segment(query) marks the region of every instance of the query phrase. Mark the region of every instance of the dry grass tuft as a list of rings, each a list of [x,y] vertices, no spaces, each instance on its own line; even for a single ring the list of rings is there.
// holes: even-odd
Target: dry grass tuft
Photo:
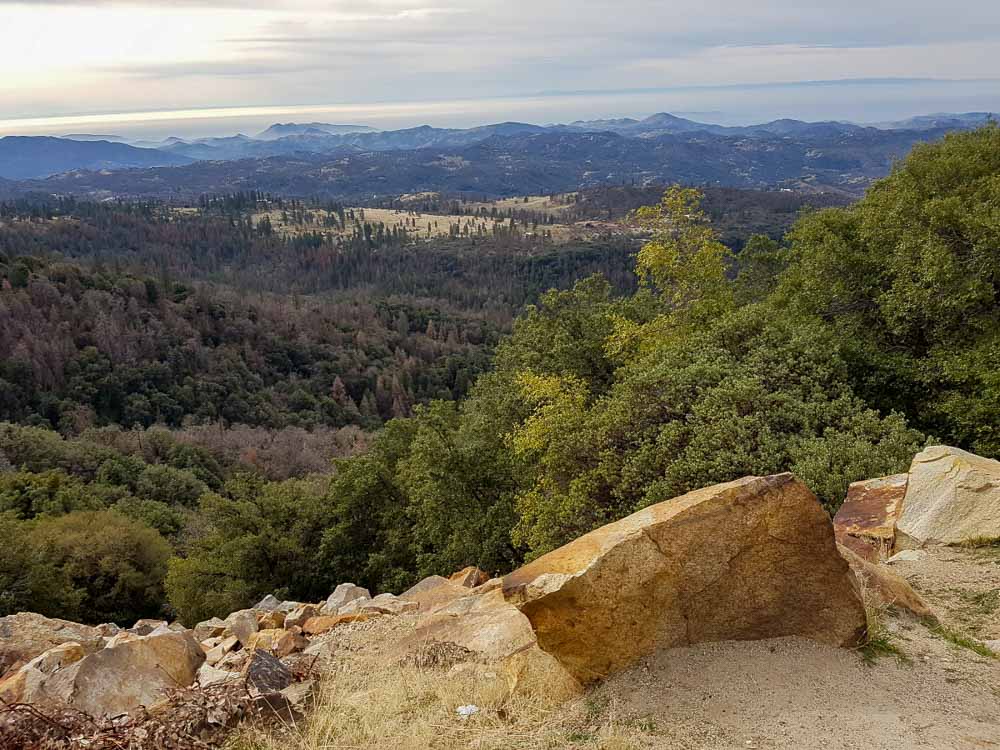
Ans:
[[[909,657],[895,644],[892,632],[887,628],[886,621],[891,607],[881,599],[878,593],[870,584],[866,576],[858,574],[857,578],[859,585],[866,616],[866,635],[865,642],[859,647],[859,653],[866,664],[873,666],[880,657],[892,656],[902,663],[909,662]]]
[[[453,750],[471,748],[478,750],[554,750],[585,747],[589,750],[637,750],[645,746],[642,729],[616,722],[611,706],[599,718],[588,712],[586,701],[580,697],[560,701],[558,686],[545,686],[541,680],[526,681],[499,666],[463,662],[451,667],[417,665],[414,659],[393,662],[368,658],[339,662],[326,677],[309,717],[298,726],[273,733],[248,727],[232,738],[227,746],[230,750],[338,750],[380,748],[395,750]],[[457,708],[472,704],[479,711],[465,719],[458,714]],[[438,648],[433,650],[439,657],[445,652]]]

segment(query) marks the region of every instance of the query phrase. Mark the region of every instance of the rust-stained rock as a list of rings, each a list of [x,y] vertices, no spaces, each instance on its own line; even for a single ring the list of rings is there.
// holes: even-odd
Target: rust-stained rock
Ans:
[[[927,603],[910,585],[907,581],[882,564],[870,562],[843,546],[839,546],[839,550],[850,565],[860,585],[886,605],[909,612],[919,618],[937,621],[935,613]]]
[[[285,627],[285,613],[277,610],[272,610],[263,613],[258,616],[258,626],[260,630],[281,629]]]
[[[15,665],[20,666],[52,648],[61,644],[70,642],[77,643],[88,653],[103,647],[103,630],[72,622],[45,617],[35,613],[24,612],[0,618],[0,678]]]
[[[469,566],[451,575],[448,579],[454,584],[468,588],[474,588],[487,582],[490,578],[486,572],[474,566]]]
[[[849,487],[845,501],[835,516],[833,522],[838,543],[849,548],[864,559],[875,561],[884,558],[893,547],[896,525],[907,486],[908,474],[900,474],[852,483]]]
[[[837,646],[854,646],[864,637],[865,611],[848,564],[837,551],[831,521],[812,492],[791,474],[749,478],[698,490],[653,506],[589,533],[504,577],[502,592],[530,620],[539,645],[583,683],[598,679],[655,650],[708,641],[758,639],[796,635]]]
[[[374,613],[356,613],[352,614],[331,616],[325,615],[317,616],[309,619],[302,628],[303,632],[310,635],[314,635],[326,632],[340,625],[358,622],[364,622],[380,615]]]
[[[247,649],[264,649],[280,658],[284,657],[301,650],[308,644],[305,638],[300,634],[283,629],[270,629],[259,631],[251,636],[247,644]]]
[[[318,606],[310,604],[302,604],[287,615],[285,619],[285,628],[297,627],[303,627],[308,620],[320,614]]]
[[[416,602],[420,612],[427,612],[449,603],[454,600],[469,595],[469,589],[440,576],[432,576],[424,579],[403,593],[399,598],[412,602]],[[378,597],[371,601],[373,605],[378,601]]]

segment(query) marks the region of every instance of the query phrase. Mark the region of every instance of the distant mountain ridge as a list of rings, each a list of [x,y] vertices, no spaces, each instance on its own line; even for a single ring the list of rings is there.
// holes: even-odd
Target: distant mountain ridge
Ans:
[[[93,171],[168,166],[179,166],[191,163],[192,159],[179,154],[171,154],[160,150],[137,148],[128,144],[103,141],[84,141],[51,137],[9,136],[0,138],[0,177],[16,180],[39,178],[70,171],[83,170]]]
[[[368,126],[319,123],[276,123],[257,135],[256,140],[271,140],[294,135],[339,135],[364,132],[375,132],[374,128]]]
[[[558,190],[622,180],[682,180],[698,184],[743,187],[772,186],[796,181],[857,192],[873,179],[886,173],[893,159],[903,156],[914,143],[939,137],[949,130],[974,128],[993,118],[989,113],[927,115],[898,123],[909,127],[784,119],[749,126],[725,126],[699,122],[660,112],[642,120],[627,118],[584,121],[544,126],[513,121],[462,129],[424,126],[386,131],[355,125],[277,123],[255,138],[244,134],[188,140],[173,138],[141,146],[101,141],[24,137],[0,139],[0,177],[31,180],[70,171],[181,167],[197,162],[220,164],[216,167],[190,168],[182,174],[158,173],[155,189],[133,175],[120,178],[79,177],[59,189],[89,189],[142,194],[156,193],[171,184],[171,191],[189,191],[212,175],[200,190],[248,189],[249,174],[263,185],[290,164],[326,164],[326,179],[317,184],[306,175],[288,175],[276,190],[288,194],[309,194],[306,188],[326,194],[383,194],[398,191],[453,189],[505,194],[529,192],[529,186]],[[342,180],[340,174],[363,162],[370,165],[366,176]],[[519,164],[520,153],[537,151],[532,163]],[[611,143],[617,160],[606,158]],[[390,163],[396,163],[403,172],[391,173]],[[103,182],[116,187],[96,187]]]
[[[87,195],[193,199],[204,194],[256,190],[292,197],[330,197],[347,200],[423,192],[445,192],[500,196],[553,193],[600,185],[683,183],[704,186],[830,190],[853,196],[863,191],[872,181],[887,174],[895,160],[904,157],[915,143],[941,138],[947,130],[899,131],[864,128],[858,133],[828,132],[822,137],[719,135],[706,132],[629,137],[606,131],[544,128],[506,135],[495,133],[463,145],[440,147],[428,129],[416,129],[406,135],[410,142],[426,141],[433,145],[413,148],[348,150],[325,154],[303,151],[290,155],[232,161],[201,161],[182,167],[71,175],[18,184],[21,189]],[[470,138],[467,131],[458,131],[462,138]]]

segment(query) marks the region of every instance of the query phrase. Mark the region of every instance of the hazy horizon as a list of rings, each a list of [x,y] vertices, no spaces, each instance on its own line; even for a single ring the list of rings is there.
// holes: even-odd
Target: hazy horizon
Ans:
[[[941,112],[1000,111],[1000,79],[953,81],[887,79],[692,87],[648,91],[548,93],[520,96],[356,104],[269,105],[69,114],[45,117],[0,119],[0,135],[44,135],[59,136],[88,134],[152,140],[173,136],[191,138],[244,134],[252,136],[277,122],[323,122],[393,129],[429,125],[440,127],[468,127],[505,121],[519,121],[540,124],[565,123],[580,119],[641,118],[664,111],[686,118],[723,125],[747,125],[783,118],[876,123]],[[927,91],[937,91],[937,107],[928,107]]]

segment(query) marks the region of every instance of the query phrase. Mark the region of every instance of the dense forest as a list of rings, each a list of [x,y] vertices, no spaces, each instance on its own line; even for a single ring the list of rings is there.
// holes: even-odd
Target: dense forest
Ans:
[[[52,220],[9,222],[3,230],[32,241],[6,256],[3,302],[41,313],[1,341],[22,344],[31,334],[67,343],[47,401],[20,389],[48,372],[43,360],[29,376],[4,375],[5,424],[0,431],[0,524],[14,551],[0,561],[0,613],[25,608],[94,621],[165,613],[189,623],[250,604],[265,593],[304,600],[316,600],[345,579],[382,591],[401,589],[423,576],[474,564],[496,573],[507,570],[607,521],[696,487],[749,474],[794,471],[835,511],[851,481],[900,471],[929,439],[1000,458],[1000,181],[1000,127],[993,125],[918,148],[857,204],[804,213],[783,237],[753,236],[735,253],[721,241],[695,190],[676,187],[634,215],[647,239],[633,259],[635,280],[597,268],[552,279],[549,290],[517,316],[508,332],[491,315],[489,275],[463,299],[456,265],[440,275],[440,299],[481,326],[477,341],[454,319],[456,350],[469,382],[460,387],[448,377],[411,395],[397,416],[391,379],[377,396],[378,377],[340,377],[337,351],[368,351],[335,335],[367,335],[374,319],[399,370],[399,392],[414,387],[438,358],[421,359],[418,346],[438,342],[414,308],[373,317],[324,320],[321,301],[296,302],[313,313],[279,315],[238,294],[214,324],[208,292],[166,281],[187,267],[193,277],[207,279],[214,269],[183,241],[167,250],[135,246],[146,262],[168,261],[161,276],[95,268],[66,270],[66,263],[14,256],[85,255],[43,243]],[[89,399],[87,385],[126,370],[132,354],[76,380],[75,356],[120,343],[155,362],[174,362],[190,381],[217,379],[244,362],[215,403],[165,373],[142,375],[183,407],[173,429],[147,425],[171,419],[156,411],[132,430],[111,425],[128,406]],[[346,446],[330,473],[289,465],[281,452],[262,459],[210,435],[226,431],[229,387],[253,394],[239,412],[279,415],[258,421],[265,435],[314,425]],[[123,319],[156,321],[146,335],[85,325],[101,318],[80,303],[93,290],[119,300]],[[344,390],[360,413],[366,390],[385,426],[353,448],[339,411]],[[137,260],[118,250],[101,258],[132,267]],[[402,297],[415,291],[393,287],[388,265],[383,289]],[[211,351],[221,347],[231,358],[213,367]],[[283,343],[291,368],[269,352]],[[65,230],[67,248],[87,221]],[[517,286],[496,278],[501,293]],[[65,415],[86,411],[79,425]],[[406,380],[409,357],[418,361]]]

